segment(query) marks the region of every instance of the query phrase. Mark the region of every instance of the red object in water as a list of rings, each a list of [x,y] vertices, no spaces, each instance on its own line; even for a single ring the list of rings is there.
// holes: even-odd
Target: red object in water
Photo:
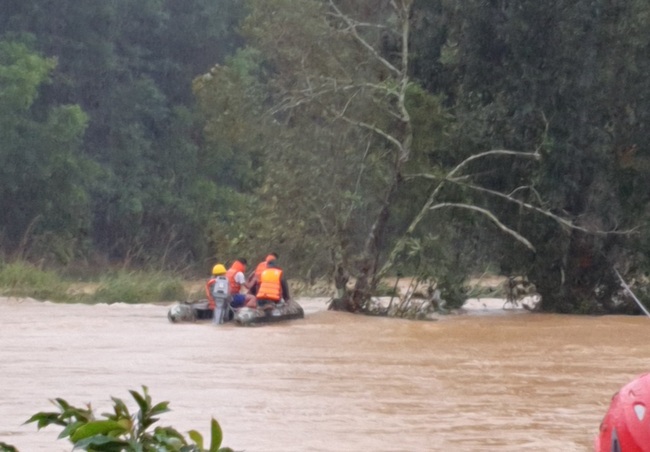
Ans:
[[[599,435],[595,440],[595,452],[650,452],[650,373],[646,373],[622,387],[613,397],[609,409],[601,423]]]

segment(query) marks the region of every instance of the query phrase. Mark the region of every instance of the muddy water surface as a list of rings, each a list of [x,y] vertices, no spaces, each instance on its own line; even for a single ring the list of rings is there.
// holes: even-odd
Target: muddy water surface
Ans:
[[[169,324],[166,319],[167,305],[64,305],[0,298],[0,440],[17,446],[21,451],[70,451],[66,440],[55,440],[60,430],[50,427],[39,432],[34,425],[20,425],[36,411],[52,409],[47,399],[59,396],[75,404],[90,402],[101,411],[108,409],[111,394],[133,405],[127,390],[147,385],[154,401],[169,400],[172,411],[162,416],[162,423],[186,432],[194,428],[207,435],[211,416],[219,420],[225,432],[224,445],[249,452],[296,451],[588,451],[613,393],[631,378],[650,369],[650,319],[643,317],[578,317],[495,311],[480,315],[449,316],[437,322],[426,323],[363,317],[325,311],[324,299],[300,299],[307,312],[306,319],[283,324],[249,328],[203,324]]]

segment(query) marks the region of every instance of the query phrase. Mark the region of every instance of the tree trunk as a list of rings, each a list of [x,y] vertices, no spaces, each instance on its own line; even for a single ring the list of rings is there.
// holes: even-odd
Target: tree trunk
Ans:
[[[371,228],[365,241],[363,253],[358,265],[358,272],[354,286],[351,290],[347,290],[336,300],[330,305],[330,309],[337,310],[343,310],[351,312],[359,312],[365,310],[367,302],[376,288],[379,281],[377,277],[380,251],[380,245],[384,237],[386,225],[390,216],[390,209],[395,195],[400,185],[401,177],[398,168],[393,180],[388,189],[381,208]]]

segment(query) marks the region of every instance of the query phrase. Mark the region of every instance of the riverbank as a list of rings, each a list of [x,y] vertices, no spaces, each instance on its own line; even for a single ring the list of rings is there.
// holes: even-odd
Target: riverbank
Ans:
[[[133,271],[121,268],[110,270],[90,279],[71,279],[53,271],[41,269],[23,261],[0,264],[0,296],[30,297],[42,300],[50,300],[62,302],[124,302],[129,303],[195,300],[205,297],[205,278],[189,279],[177,275],[156,271]],[[292,297],[333,297],[337,293],[331,281],[323,279],[309,282],[289,279]],[[404,295],[408,293],[425,291],[425,285],[416,283],[412,278],[386,278],[382,282],[378,295]],[[491,275],[470,280],[468,284],[472,293],[493,297],[503,295],[503,278]]]

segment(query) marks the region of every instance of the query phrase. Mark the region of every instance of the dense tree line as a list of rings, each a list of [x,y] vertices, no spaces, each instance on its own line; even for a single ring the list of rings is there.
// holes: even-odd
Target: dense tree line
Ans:
[[[650,64],[650,6],[638,0],[553,0],[548,2],[497,0],[359,0],[351,3],[332,0],[171,0],[87,2],[7,1],[0,22],[0,154],[1,242],[5,252],[69,262],[97,255],[140,264],[152,261],[169,266],[278,251],[293,273],[304,277],[332,276],[348,309],[359,309],[385,274],[401,272],[438,280],[448,300],[462,300],[462,282],[467,275],[495,265],[505,274],[525,274],[543,295],[543,309],[562,312],[602,312],[622,309],[614,268],[631,278],[642,276],[648,268],[648,139],[650,85],[645,74]],[[348,280],[357,282],[346,296]]]
[[[209,150],[203,144],[201,125],[194,111],[191,79],[223,59],[239,44],[233,29],[242,14],[238,1],[181,0],[132,2],[123,0],[85,2],[33,0],[35,1],[4,1],[0,27],[2,37],[0,114],[12,123],[3,123],[2,158],[3,175],[0,199],[5,214],[0,225],[3,249],[38,259],[44,255],[66,262],[93,254],[141,263],[166,257],[190,261],[204,257],[210,244],[205,241],[213,224],[231,208],[239,181],[237,173],[223,179]]]

